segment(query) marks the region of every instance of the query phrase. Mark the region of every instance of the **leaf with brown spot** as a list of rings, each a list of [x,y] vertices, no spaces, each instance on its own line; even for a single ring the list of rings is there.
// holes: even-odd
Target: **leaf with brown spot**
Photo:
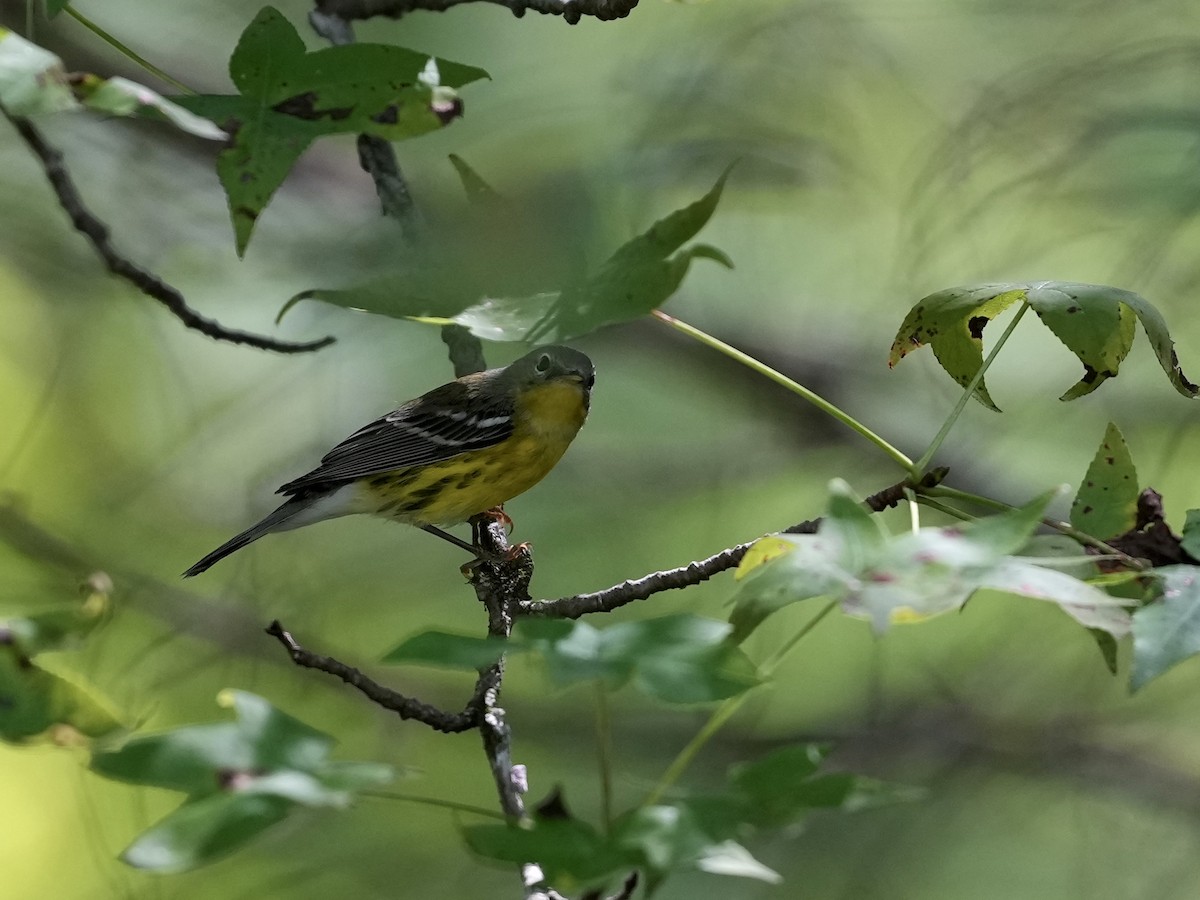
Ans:
[[[488,76],[483,70],[443,60],[397,46],[377,44],[340,45],[308,53],[295,28],[274,7],[264,7],[245,30],[230,60],[230,75],[240,94],[187,96],[173,99],[190,111],[225,126],[231,138],[217,158],[217,170],[228,197],[239,256],[244,252],[257,218],[301,154],[317,136],[344,133],[365,133],[397,141],[441,128],[461,112],[461,103],[454,89]]]
[[[1120,431],[1115,424],[1109,423],[1102,441],[1094,456],[1072,505],[1070,517],[1072,526],[1102,540],[1123,534],[1134,527],[1137,515],[1137,505],[1139,493],[1136,470],[1131,455]]]

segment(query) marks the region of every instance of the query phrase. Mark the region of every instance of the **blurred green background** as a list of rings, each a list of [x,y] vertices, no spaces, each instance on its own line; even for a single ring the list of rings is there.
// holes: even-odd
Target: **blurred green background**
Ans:
[[[913,455],[919,455],[958,396],[927,352],[888,372],[885,353],[909,304],[931,291],[966,282],[1053,279],[1115,284],[1144,294],[1166,314],[1190,377],[1200,369],[1200,319],[1193,314],[1200,271],[1200,5],[1193,2],[848,0],[843,2],[645,0],[625,21],[576,25],[481,4],[358,26],[359,39],[393,42],[487,68],[493,79],[465,88],[466,118],[440,132],[397,146],[414,194],[429,218],[452,223],[466,205],[447,155],[460,154],[520,211],[510,231],[548,257],[599,260],[655,219],[701,195],[732,158],[742,160],[703,239],[732,255],[734,272],[700,261],[667,308],[813,387]],[[80,651],[54,655],[46,664],[96,683],[145,729],[219,718],[217,691],[242,687],[338,737],[344,758],[388,760],[407,774],[398,789],[488,807],[496,802],[476,735],[442,736],[392,720],[329,679],[293,668],[260,628],[276,617],[314,648],[366,666],[407,635],[430,628],[480,634],[483,614],[457,572],[461,553],[412,529],[352,518],[265,540],[187,584],[176,573],[272,507],[271,492],[354,428],[451,376],[436,330],[303,303],[278,330],[293,340],[335,333],[339,343],[314,355],[284,357],[216,343],[185,330],[156,305],[108,276],[57,206],[38,165],[8,127],[0,128],[0,583],[5,611],[32,610],[76,598],[79,580],[98,569],[114,577],[115,618]],[[863,621],[824,622],[685,776],[687,787],[716,781],[729,763],[798,739],[840,737],[837,764],[925,789],[923,800],[851,815],[815,814],[800,831],[750,849],[787,879],[779,887],[697,874],[673,878],[661,897],[970,898],[1191,898],[1200,894],[1200,663],[1188,662],[1130,699],[1083,631],[1047,603],[990,597],[953,615],[874,638]],[[539,488],[509,504],[519,538],[536,546],[536,597],[583,592],[678,564],[820,513],[828,479],[842,476],[865,495],[900,478],[887,459],[783,391],[652,322],[638,322],[578,340],[599,368],[592,417],[568,456]],[[131,839],[179,803],[178,795],[116,785],[87,774],[81,750],[0,746],[0,864],[6,897],[515,897],[517,878],[468,857],[451,814],[412,804],[367,799],[348,812],[299,815],[233,858],[185,876],[150,877],[114,861]],[[195,308],[229,325],[268,333],[281,303],[303,288],[341,286],[386,269],[398,243],[347,138],[321,141],[303,158],[260,220],[244,262],[236,258],[211,146],[150,123],[62,116],[39,120],[120,249],[181,289]],[[1124,430],[1143,481],[1162,491],[1175,526],[1200,499],[1193,472],[1193,411],[1171,389],[1141,336],[1119,379],[1069,406],[1054,399],[1078,378],[1076,360],[1028,316],[988,377],[1002,417],[972,405],[942,452],[955,485],[1017,503],[1056,483],[1078,483],[1110,419]],[[552,690],[529,662],[514,661],[503,697],[535,799],[560,783],[576,813],[597,812],[593,693]],[[148,4],[117,0],[78,8],[196,90],[227,91],[226,58],[255,9],[242,3]],[[703,720],[704,710],[660,710],[627,689],[613,703],[617,803],[635,803]],[[152,80],[63,16],[34,34],[75,69]],[[622,610],[613,620],[683,609],[720,618],[733,588],[729,576]],[[370,670],[398,689],[453,708],[467,698],[470,680],[421,669]],[[813,611],[801,608],[750,642],[756,656]],[[2,0],[0,24],[22,31],[24,4]],[[309,41],[303,2],[277,4]],[[492,345],[488,362],[506,363],[519,348]]]

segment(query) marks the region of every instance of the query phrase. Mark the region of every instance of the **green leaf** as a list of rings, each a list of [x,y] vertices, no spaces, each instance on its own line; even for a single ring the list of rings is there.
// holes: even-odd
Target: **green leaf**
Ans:
[[[472,204],[487,205],[502,202],[500,195],[473,169],[462,158],[455,154],[450,154],[449,159],[458,174],[468,199]]]
[[[856,778],[846,773],[816,775],[826,750],[818,745],[802,744],[782,748],[753,763],[734,766],[729,773],[730,785],[743,801],[747,809],[744,820],[762,828],[775,828],[788,824],[814,808],[841,807],[855,790]]]
[[[208,796],[186,803],[137,838],[121,855],[123,861],[136,868],[164,872],[184,871],[216,860],[238,849],[268,828],[284,819],[295,805],[283,797],[257,793],[227,793]]]
[[[1194,559],[1200,560],[1200,509],[1187,510],[1180,542],[1181,548]]]
[[[708,193],[698,200],[658,221],[647,231],[624,244],[594,274],[560,290],[523,297],[488,298],[457,315],[453,319],[483,339],[497,341],[554,342],[576,338],[606,325],[638,318],[663,304],[679,287],[694,258],[712,259],[731,269],[733,264],[722,251],[704,244],[681,249],[708,221],[717,205],[730,169],[726,169]]]
[[[883,550],[887,539],[885,534],[877,521],[853,493],[847,483],[840,479],[836,479],[830,483],[830,497],[825,516],[818,529],[819,534],[833,538],[840,546],[838,563],[841,568],[853,572],[859,572],[873,564]]]
[[[105,777],[186,792],[189,800],[138,838],[122,856],[127,863],[142,868],[173,872],[206,863],[234,850],[298,807],[345,807],[352,792],[385,783],[394,776],[389,766],[328,760],[334,739],[276,709],[259,696],[239,691],[224,691],[219,699],[223,705],[234,707],[236,721],[181,727],[164,733],[131,738],[117,748],[93,754],[92,769]]]
[[[1097,628],[1089,628],[1088,630],[1095,642],[1107,669],[1113,676],[1119,673],[1119,646],[1113,634],[1108,631]]]
[[[948,289],[921,299],[908,313],[892,346],[889,362],[891,367],[913,350],[929,342],[942,366],[960,384],[966,385],[982,365],[981,334],[985,324],[1018,299],[1027,301],[1047,326],[1084,365],[1084,377],[1059,398],[1067,401],[1088,394],[1110,377],[1115,377],[1132,344],[1134,316],[1140,320],[1160,364],[1177,391],[1190,399],[1200,391],[1182,372],[1165,321],[1155,308],[1140,295],[1113,287],[1065,282],[1031,282],[978,285]],[[982,384],[975,395],[990,408],[996,409]]]
[[[92,760],[92,769],[104,776],[128,782],[152,785],[200,796],[227,789],[230,779],[253,773],[262,774],[281,769],[315,772],[325,765],[334,742],[331,737],[285,714],[256,695],[241,691],[224,691],[220,698],[222,705],[233,707],[237,716],[234,722],[187,726],[161,733],[131,738],[118,749],[95,754]]]
[[[739,644],[773,613],[789,605],[818,596],[843,597],[856,576],[841,566],[842,544],[838,536],[825,533],[814,535],[775,535],[759,540],[772,542],[772,549],[782,545],[792,547],[790,552],[776,554],[747,572],[739,570],[738,576],[742,582],[732,601],[734,607],[729,620],[733,628],[731,640]]]
[[[367,133],[395,141],[438,129],[462,113],[455,88],[487,76],[483,70],[438,59],[396,46],[363,43],[331,47],[308,53],[294,27],[274,7],[264,7],[245,30],[230,59],[230,74],[239,95],[203,95],[176,98],[181,105],[221,126],[230,136],[230,142],[218,156],[217,170],[228,197],[239,255],[243,253],[258,217],[295,162],[316,137],[339,133]]]
[[[645,694],[668,703],[697,703],[723,699],[742,692],[758,683],[753,664],[728,638],[732,628],[726,623],[683,614],[616,624],[600,630],[582,621],[570,623],[525,621],[518,627],[518,642],[540,652],[552,681],[562,684],[599,679],[614,687],[631,680]]]
[[[1134,653],[1130,684],[1135,692],[1174,666],[1200,652],[1200,567],[1178,565],[1155,569],[1154,574],[1162,580],[1162,597],[1133,613]]]
[[[469,849],[485,859],[517,864],[535,861],[542,870],[547,881],[563,889],[596,884],[630,866],[632,859],[588,824],[573,818],[539,818],[527,825],[491,824],[469,826],[462,829],[462,835]]]
[[[436,261],[433,265],[414,258],[405,272],[344,290],[307,290],[288,301],[280,315],[301,299],[317,299],[334,305],[438,325],[454,322],[489,341],[551,342],[569,340],[613,323],[639,318],[665,302],[678,288],[694,259],[708,259],[733,267],[725,253],[708,245],[681,246],[701,229],[714,211],[729,170],[702,199],[660,220],[646,232],[623,245],[593,274],[579,274],[558,290],[527,290],[528,286],[496,290],[496,265],[485,271],[476,264],[463,268],[462,259],[478,256],[478,247],[461,245],[463,235],[454,234],[421,251]],[[475,205],[492,215],[482,236],[513,228],[515,217],[501,218],[504,207],[475,174],[456,158],[452,159],[473,201],[487,196],[488,203]],[[521,268],[529,268],[538,261],[533,257]]]
[[[912,307],[900,327],[891,349],[888,364],[892,368],[909,353],[928,343],[945,371],[965,388],[983,364],[982,333],[987,324],[1014,303],[1023,298],[1024,290],[1011,285],[987,284],[948,289],[925,297]],[[985,382],[981,381],[975,392],[976,398],[989,408],[998,411],[987,390]]]
[[[70,4],[70,0],[45,0],[45,5],[46,15],[49,20],[53,18]]]
[[[14,646],[0,646],[0,739],[11,742],[20,742],[39,737],[55,727],[66,726],[85,737],[98,738],[122,729],[122,723],[112,704],[92,687],[47,670],[31,661]]]
[[[1135,526],[1139,493],[1137,475],[1131,455],[1120,431],[1115,424],[1109,422],[1103,439],[1094,456],[1072,505],[1070,520],[1074,527],[1101,540],[1105,540],[1125,533]]]
[[[1092,285],[1050,282],[1029,287],[1027,300],[1040,319],[1083,364],[1085,372],[1080,381],[1059,398],[1070,401],[1093,391],[1109,378],[1114,377],[1133,344],[1135,320],[1134,310],[1119,301],[1116,289]]]
[[[425,664],[455,669],[476,670],[492,665],[506,652],[508,642],[496,639],[472,637],[432,631],[418,634],[403,642],[384,656],[382,662],[390,664],[403,663]]]
[[[734,598],[730,622],[734,626],[733,641],[739,644],[771,614],[787,605],[818,596],[844,597],[856,582],[858,574],[873,564],[886,547],[887,538],[879,524],[855,496],[845,482],[839,479],[831,482],[827,509],[816,535],[775,535],[762,539],[746,555],[736,577],[743,583]]]
[[[963,534],[976,544],[985,546],[997,556],[1012,554],[1025,547],[1045,515],[1046,509],[1059,493],[1060,489],[1053,489],[1036,497],[1023,506],[975,520],[961,527]]]

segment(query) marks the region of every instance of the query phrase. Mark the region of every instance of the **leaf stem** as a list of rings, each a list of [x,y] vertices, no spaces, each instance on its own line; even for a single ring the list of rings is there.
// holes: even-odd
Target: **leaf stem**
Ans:
[[[677,330],[739,362],[803,398],[825,413],[848,427],[875,445],[907,471],[915,472],[913,461],[891,444],[849,415],[811,390],[747,354],[693,326],[658,309],[652,311],[651,315]]]
[[[754,688],[727,699],[716,709],[697,733],[680,752],[668,767],[655,786],[642,802],[642,806],[650,806],[659,802],[665,793],[687,769],[700,751],[732,717],[739,710]],[[759,674],[764,680],[770,676],[790,651],[820,623],[837,605],[837,601],[830,601],[759,668]]]
[[[457,811],[499,820],[506,820],[505,815],[501,812],[488,809],[441,799],[408,794],[383,791],[364,790],[356,792],[358,796],[415,803],[421,805]]]
[[[606,833],[610,832],[612,821],[612,747],[611,716],[607,689],[602,679],[597,679],[595,683],[596,695],[596,719],[597,749],[601,796],[601,818]]]
[[[69,4],[63,8],[64,12],[113,48],[139,66],[165,83],[182,92],[191,94],[195,91],[141,56],[114,36],[75,10],[73,6]]]
[[[914,476],[918,479],[925,471],[984,378],[986,372],[1029,307],[1028,301],[1022,301],[1021,306],[966,387],[958,402],[927,449],[912,469]]]

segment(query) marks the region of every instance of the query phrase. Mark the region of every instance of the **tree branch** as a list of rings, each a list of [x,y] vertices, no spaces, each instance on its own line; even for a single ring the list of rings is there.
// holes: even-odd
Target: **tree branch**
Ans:
[[[309,342],[288,342],[225,327],[191,309],[179,291],[117,252],[111,243],[109,228],[86,207],[58,149],[49,143],[28,118],[13,115],[0,104],[0,113],[12,124],[26,144],[39,160],[62,208],[69,216],[74,227],[90,241],[111,273],[127,281],[144,294],[159,302],[187,327],[217,340],[288,354],[315,351],[335,342],[332,336]]]
[[[477,683],[475,692],[461,713],[449,713],[380,685],[359,670],[330,657],[322,656],[304,649],[276,619],[265,630],[285,647],[294,663],[302,667],[315,669],[337,677],[358,690],[379,706],[397,713],[401,719],[418,721],[438,731],[446,733],[459,733],[479,726],[486,694],[493,689],[490,681],[482,675]]]
[[[569,24],[577,24],[584,15],[603,21],[625,18],[638,4],[639,0],[485,0],[507,7],[519,18],[528,10],[549,15],[560,15]],[[442,12],[466,2],[479,2],[479,0],[317,0],[317,8],[323,14],[337,16],[345,20],[358,20],[381,16],[397,19],[415,10]]]
[[[750,541],[724,550],[710,557],[678,568],[652,573],[641,578],[629,580],[601,591],[550,600],[523,600],[517,603],[514,613],[519,616],[564,618],[575,619],[590,613],[611,611],[632,602],[647,599],[656,593],[696,585],[722,572],[737,566],[755,541]],[[875,513],[897,505],[911,485],[905,480],[880,491],[863,500],[864,504]],[[788,534],[811,534],[816,532],[822,520],[818,518],[799,523],[783,530]],[[940,469],[936,474],[939,481],[946,471]]]

